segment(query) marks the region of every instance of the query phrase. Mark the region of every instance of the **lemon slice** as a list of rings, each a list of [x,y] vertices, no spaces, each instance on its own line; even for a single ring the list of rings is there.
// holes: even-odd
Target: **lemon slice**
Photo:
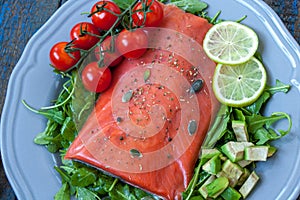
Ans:
[[[259,98],[263,91],[265,87],[267,79],[267,75],[264,67],[260,61],[253,57],[245,63],[238,65],[232,66],[224,64],[218,64],[215,70],[213,78],[213,90],[217,99],[222,103],[226,105],[237,107],[242,107],[247,106],[251,104]]]
[[[209,57],[214,61],[218,63],[234,65],[243,63],[247,61],[254,55],[257,50],[258,46],[258,39],[257,35],[253,30],[246,26],[236,22],[229,21],[225,21],[215,25],[207,32],[203,42],[203,47],[208,57]]]

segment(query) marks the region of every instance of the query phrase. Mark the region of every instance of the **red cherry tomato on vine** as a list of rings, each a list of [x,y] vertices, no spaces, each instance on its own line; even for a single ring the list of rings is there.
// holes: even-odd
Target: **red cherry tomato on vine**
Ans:
[[[85,66],[85,67],[83,70],[81,75],[82,81],[83,84],[86,89],[92,92],[96,92],[97,93],[105,91],[110,85],[112,77],[110,69],[107,67],[99,67],[97,62],[92,62]]]
[[[108,1],[103,0],[98,2],[93,6],[91,10],[91,15],[92,13],[91,19],[94,25],[102,30],[109,30],[113,25],[116,21],[118,17],[116,15],[122,14],[121,13],[121,11],[119,7],[114,2]],[[98,9],[99,11],[102,7],[106,9],[111,11],[112,12],[105,11],[107,10],[102,10],[97,12]]]
[[[98,60],[100,60],[100,48],[101,50],[101,59],[103,59],[103,63],[105,66],[109,66],[112,67],[117,65],[122,62],[123,58],[123,57],[116,48],[115,40],[115,38],[113,43],[112,41],[112,37],[108,36],[110,37],[105,38],[105,40],[101,43],[100,47],[95,48],[95,55]],[[113,45],[115,46],[112,46]]]
[[[163,19],[163,17],[164,15],[162,6],[155,0],[142,0],[142,1],[137,3],[133,9],[134,14],[132,16],[133,21],[135,24],[136,25],[140,26],[144,25],[146,27],[155,27],[159,26],[159,25]],[[146,5],[151,7],[149,7],[150,12],[147,12],[146,15],[146,19],[143,11],[136,11],[143,9],[143,5],[145,7]],[[144,21],[145,19],[145,23]]]
[[[127,58],[136,59],[140,57],[147,51],[148,43],[148,39],[147,35],[142,29],[138,29],[131,31],[124,29],[117,37],[116,43],[117,47],[117,48],[122,55]]]
[[[71,39],[72,40],[74,45],[78,48],[86,50],[89,49],[95,45],[99,40],[100,39],[96,36],[93,35],[100,35],[100,33],[97,27],[91,23],[87,22],[82,22],[77,24],[71,29],[70,35]]]
[[[68,47],[69,42],[59,42],[52,47],[50,51],[50,60],[53,67],[60,71],[65,71],[69,69],[76,64],[79,60],[81,56],[80,53],[80,51],[72,51],[72,47]]]

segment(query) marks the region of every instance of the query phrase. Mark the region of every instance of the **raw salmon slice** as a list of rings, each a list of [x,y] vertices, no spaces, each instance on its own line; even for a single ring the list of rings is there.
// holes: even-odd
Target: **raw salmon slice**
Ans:
[[[101,94],[92,113],[67,152],[65,158],[80,160],[120,178],[126,182],[166,199],[181,199],[181,194],[187,187],[193,175],[194,166],[198,158],[201,145],[212,122],[219,105],[213,95],[211,88],[211,79],[216,64],[208,59],[202,49],[201,45],[205,34],[211,26],[205,19],[184,12],[176,6],[164,6],[164,20],[159,28],[144,28],[149,37],[149,49],[145,55],[135,60],[125,60],[115,69],[111,87],[105,92]],[[204,84],[196,91],[191,89],[195,82]]]

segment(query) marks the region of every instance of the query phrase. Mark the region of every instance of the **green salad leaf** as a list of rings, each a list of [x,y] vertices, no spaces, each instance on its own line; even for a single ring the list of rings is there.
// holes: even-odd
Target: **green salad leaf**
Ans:
[[[56,194],[54,197],[55,200],[70,200],[70,198],[71,198],[69,185],[67,183],[63,183],[61,188],[60,189]]]
[[[199,0],[172,0],[168,3],[174,5],[190,13],[194,14],[202,12],[202,11],[208,7],[209,6],[205,3]]]
[[[125,10],[126,9],[136,1],[137,0],[112,0],[121,8],[119,9]]]

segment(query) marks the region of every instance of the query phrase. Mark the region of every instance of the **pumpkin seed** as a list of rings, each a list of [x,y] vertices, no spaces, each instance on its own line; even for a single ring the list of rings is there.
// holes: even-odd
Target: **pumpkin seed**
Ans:
[[[142,157],[142,154],[136,149],[131,149],[130,152],[131,156],[135,158],[136,157]]]
[[[190,135],[192,135],[196,132],[197,128],[197,124],[195,120],[191,120],[188,125],[188,131]]]
[[[134,91],[130,90],[124,94],[122,98],[122,102],[124,103],[129,102],[132,97],[133,93],[133,92]]]
[[[144,81],[146,82],[149,78],[151,74],[151,73],[150,69],[146,69],[144,73]]]
[[[203,88],[203,80],[201,79],[199,79],[194,82],[193,83],[190,91],[193,93],[198,92]]]

